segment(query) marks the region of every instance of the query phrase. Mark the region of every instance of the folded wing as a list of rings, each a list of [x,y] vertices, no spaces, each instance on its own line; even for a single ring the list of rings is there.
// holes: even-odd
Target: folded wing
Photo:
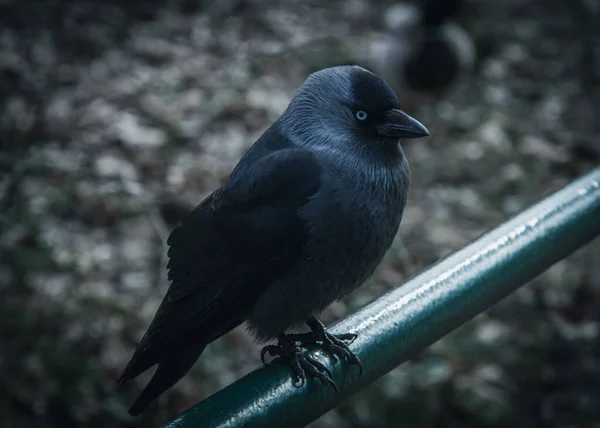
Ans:
[[[307,227],[298,212],[321,187],[321,170],[311,152],[295,149],[282,149],[264,156],[250,165],[242,165],[243,171],[233,175],[227,184],[204,200],[172,233],[168,239],[169,251],[168,275],[171,285],[152,322],[119,381],[126,382],[152,366],[170,361],[174,354],[195,353],[194,361],[206,345],[242,322],[258,297],[274,280],[292,267],[307,238]]]

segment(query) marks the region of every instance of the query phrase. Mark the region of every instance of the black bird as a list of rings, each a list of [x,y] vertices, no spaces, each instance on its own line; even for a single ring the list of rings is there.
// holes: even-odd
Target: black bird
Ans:
[[[458,78],[461,73],[470,69],[474,66],[476,54],[476,46],[470,35],[456,20],[463,7],[463,0],[422,0],[414,6],[403,3],[396,4],[387,11],[387,28],[390,33],[387,37],[375,41],[367,46],[369,59],[377,71],[388,80],[396,90],[407,89],[440,96]]]
[[[210,195],[188,215],[169,237],[168,266],[170,286],[152,322],[123,373],[120,382],[127,382],[154,365],[158,367],[153,377],[129,411],[133,415],[143,412],[152,400],[176,383],[191,367],[207,345],[243,322],[260,343],[278,338],[278,344],[265,347],[262,352],[290,359],[298,380],[304,382],[307,375],[334,386],[325,367],[304,354],[301,345],[318,343],[350,363],[361,364],[346,344],[355,336],[351,334],[333,336],[313,315],[362,284],[373,272],[390,246],[400,224],[409,186],[409,168],[398,139],[428,136],[427,128],[401,110],[396,95],[381,78],[358,66],[340,66],[314,72],[300,88],[281,117],[263,134],[241,159],[225,185]],[[286,335],[285,331],[306,322],[313,333]]]

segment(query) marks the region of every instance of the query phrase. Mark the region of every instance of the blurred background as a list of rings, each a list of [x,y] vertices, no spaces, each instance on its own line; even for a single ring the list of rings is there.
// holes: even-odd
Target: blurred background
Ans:
[[[383,264],[368,284],[322,314],[328,323],[347,315],[446,255],[600,164],[600,26],[600,4],[591,0],[485,0],[401,2],[356,0],[327,1],[223,0],[218,1],[0,0],[0,425],[6,427],[146,427],[161,423],[259,366],[260,350],[241,326],[210,346],[190,373],[137,420],[125,412],[149,377],[148,373],[122,389],[115,383],[166,291],[166,237],[183,216],[224,181],[241,155],[282,111],[308,73],[332,65],[358,63],[384,76],[398,93],[403,108],[428,126],[432,137],[403,143],[413,173],[410,199],[398,237]],[[600,427],[600,243],[598,239],[481,315],[313,423],[311,427]]]

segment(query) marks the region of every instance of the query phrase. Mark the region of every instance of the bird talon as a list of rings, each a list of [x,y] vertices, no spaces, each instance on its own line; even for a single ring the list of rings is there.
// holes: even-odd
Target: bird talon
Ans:
[[[297,374],[295,374],[292,380],[292,384],[296,387],[300,388],[301,387],[305,384],[305,378]]]
[[[309,363],[314,367],[321,373],[326,373],[330,379],[332,375],[330,370],[323,364],[315,359],[307,356],[304,356],[304,357],[308,363]]]
[[[356,339],[358,336],[357,334],[353,333],[345,333],[341,334],[335,335],[336,338],[345,342],[348,342],[348,344],[352,344]]]
[[[271,356],[275,356],[277,351],[277,347],[273,345],[269,345],[264,347],[261,351],[261,360],[263,364],[267,364],[265,358],[268,353]]]
[[[338,361],[338,357],[349,364],[358,366],[359,372],[359,377],[363,372],[363,366],[358,357],[350,350],[349,345],[359,336],[355,333],[350,333],[334,334],[327,332],[323,324],[312,316],[306,323],[311,328],[312,332],[304,335],[298,335],[296,337],[301,344],[316,343],[320,342],[322,346],[330,355],[334,363]]]
[[[311,357],[304,354],[304,350],[294,342],[292,335],[287,336],[282,334],[278,337],[279,341],[277,345],[267,345],[261,351],[261,360],[267,354],[287,359],[291,364],[294,374],[292,382],[295,387],[301,387],[305,384],[308,377],[315,378],[324,384],[331,385],[336,392],[339,390],[331,378],[331,371],[321,362]]]
[[[296,358],[292,356],[290,360],[291,365],[294,372],[292,383],[295,387],[302,387],[306,382],[306,372],[302,366],[302,365]]]
[[[331,378],[328,378],[323,381],[322,379],[322,381],[324,384],[329,385],[333,388],[334,392],[335,393],[337,394],[339,390],[338,389],[337,385],[335,383]]]

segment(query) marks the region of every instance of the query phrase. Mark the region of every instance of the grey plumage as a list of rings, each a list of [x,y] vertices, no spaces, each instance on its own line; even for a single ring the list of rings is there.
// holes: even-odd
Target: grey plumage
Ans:
[[[360,285],[370,276],[391,244],[400,223],[409,187],[408,163],[398,143],[399,136],[416,137],[428,135],[423,126],[402,112],[395,94],[380,78],[357,66],[344,66],[322,70],[311,75],[299,90],[280,119],[271,126],[241,159],[226,184],[203,201],[169,237],[169,278],[172,283],[157,313],[119,381],[126,382],[155,364],[159,367],[152,380],[130,410],[131,414],[141,413],[154,398],[177,382],[189,369],[207,344],[244,322],[259,342],[267,341],[304,322],[314,314]]]

